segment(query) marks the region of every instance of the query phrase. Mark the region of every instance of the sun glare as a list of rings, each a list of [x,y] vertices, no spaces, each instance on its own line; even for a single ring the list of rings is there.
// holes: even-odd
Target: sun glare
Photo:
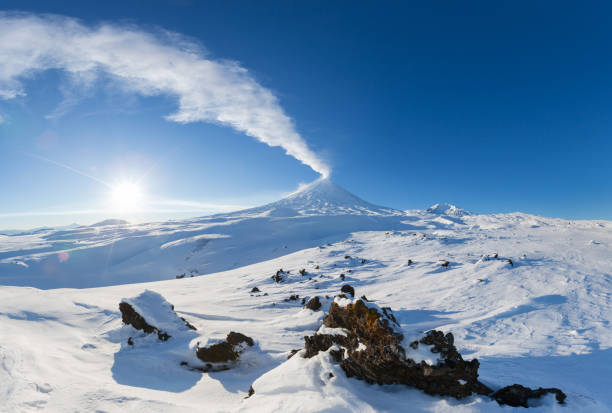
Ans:
[[[137,211],[141,206],[142,198],[143,196],[141,188],[135,182],[120,182],[112,188],[111,198],[113,207],[116,211],[125,213]]]

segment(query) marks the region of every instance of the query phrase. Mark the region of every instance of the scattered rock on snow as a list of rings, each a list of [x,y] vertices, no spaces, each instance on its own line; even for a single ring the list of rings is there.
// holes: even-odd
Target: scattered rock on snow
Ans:
[[[232,363],[238,360],[241,353],[245,350],[246,346],[251,347],[255,345],[253,339],[243,334],[234,332],[230,332],[227,336],[225,341],[215,343],[207,347],[201,347],[197,346],[196,351],[196,357],[207,364],[204,368],[196,368],[199,370],[207,372],[210,371],[220,371],[229,369]]]
[[[309,309],[313,311],[318,311],[321,307],[322,305],[318,296],[314,296],[316,297],[313,297],[306,303],[305,308]]]
[[[286,273],[281,269],[280,268],[271,278],[275,281],[273,282],[279,283],[284,281],[284,277]]]
[[[515,407],[529,407],[528,402],[529,399],[538,398],[550,393],[555,395],[557,402],[564,403],[566,396],[562,391],[556,388],[539,388],[534,390],[518,384],[513,384],[513,385],[505,387],[497,391],[491,396],[500,404],[504,404]]]
[[[175,333],[173,332],[187,329],[196,330],[196,328],[184,319],[178,316],[174,311],[174,306],[168,302],[159,294],[153,291],[146,290],[137,297],[122,300],[119,305],[122,316],[123,323],[148,334],[155,333],[161,341],[167,341]]]
[[[235,346],[242,344],[240,343],[246,343],[249,347],[253,347],[254,343],[253,339],[241,333],[234,332],[230,332],[227,336],[226,341],[231,344]]]
[[[355,292],[354,288],[350,285],[348,284],[346,284],[341,287],[341,292],[351,295],[353,298],[355,294]]]
[[[259,288],[258,287],[254,287],[251,289],[251,293],[255,293],[260,292]]]

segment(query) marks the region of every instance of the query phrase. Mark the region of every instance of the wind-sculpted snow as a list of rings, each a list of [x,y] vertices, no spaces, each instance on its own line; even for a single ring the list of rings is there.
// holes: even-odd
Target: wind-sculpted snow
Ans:
[[[366,230],[399,230],[419,227],[404,221],[405,214],[401,211],[375,206],[360,199],[324,178],[280,201],[261,207],[224,215],[154,224],[128,225],[123,222],[118,225],[100,225],[57,231],[50,230],[25,235],[3,236],[0,240],[0,284],[30,286],[41,288],[75,287],[80,288],[168,279],[183,275],[187,277],[221,271],[278,257],[285,254],[331,241],[342,239],[352,232]]]
[[[610,412],[612,376],[612,224],[605,221],[565,221],[522,214],[466,215],[459,217],[422,211],[383,215],[289,215],[282,216],[237,214],[155,224],[89,227],[2,238],[0,283],[33,286],[27,287],[1,286],[0,294],[0,410],[13,411],[258,411],[343,411],[390,412],[410,410],[416,412],[482,412],[513,411],[486,397],[473,395],[458,401],[398,385],[372,385],[349,377],[323,352],[309,359],[288,355],[304,346],[304,337],[314,335],[343,284],[354,286],[356,299],[364,295],[379,307],[391,307],[405,337],[420,337],[431,329],[453,333],[455,347],[466,358],[480,360],[479,380],[494,391],[514,382],[532,388],[558,387],[567,394],[566,406],[560,406],[550,394],[528,412]],[[195,326],[201,347],[224,340],[230,330],[242,333],[256,341],[259,350],[245,353],[237,367],[224,372],[202,373],[180,365],[187,350],[192,354],[196,339],[160,341],[154,334],[150,345],[130,347],[122,333],[121,314],[116,307],[123,297],[137,297],[145,290],[154,290],[175,306],[176,314]],[[40,290],[55,286],[108,285],[104,288]],[[317,295],[321,306],[314,311],[303,306]],[[282,268],[284,281],[277,283],[271,278]],[[245,399],[252,385],[256,393]]]

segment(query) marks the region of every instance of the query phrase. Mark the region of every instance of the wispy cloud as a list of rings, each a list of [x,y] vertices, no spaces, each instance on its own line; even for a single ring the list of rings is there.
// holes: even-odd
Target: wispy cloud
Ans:
[[[103,73],[127,90],[144,96],[167,95],[175,97],[178,101],[177,112],[167,116],[169,120],[182,123],[203,121],[227,125],[268,145],[282,147],[286,152],[326,177],[330,171],[328,164],[309,148],[279,104],[278,99],[267,89],[258,84],[245,69],[236,62],[212,59],[195,43],[176,33],[164,32],[155,33],[132,26],[123,26],[107,23],[93,27],[86,26],[77,20],[63,16],[0,12],[0,98],[11,99],[25,94],[23,81],[41,71],[55,69],[67,71],[69,81],[88,86]],[[51,116],[62,113],[64,106]],[[70,95],[66,105],[73,104]]]

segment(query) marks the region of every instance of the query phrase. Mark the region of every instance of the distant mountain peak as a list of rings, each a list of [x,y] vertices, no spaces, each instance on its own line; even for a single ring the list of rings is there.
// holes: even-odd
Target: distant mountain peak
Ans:
[[[96,227],[114,225],[128,225],[129,223],[130,222],[124,220],[118,219],[108,219],[101,221],[94,224],[90,225],[92,227]]]
[[[456,217],[460,217],[469,215],[473,215],[470,211],[463,209],[459,208],[454,205],[446,203],[438,203],[440,204],[435,204],[428,208],[426,212],[434,214],[451,216]]]
[[[328,178],[322,178],[304,186],[281,200],[262,206],[239,212],[242,214],[247,213],[264,213],[269,216],[327,215],[389,215],[402,214],[402,212],[393,209],[375,205],[361,199],[333,182]]]

